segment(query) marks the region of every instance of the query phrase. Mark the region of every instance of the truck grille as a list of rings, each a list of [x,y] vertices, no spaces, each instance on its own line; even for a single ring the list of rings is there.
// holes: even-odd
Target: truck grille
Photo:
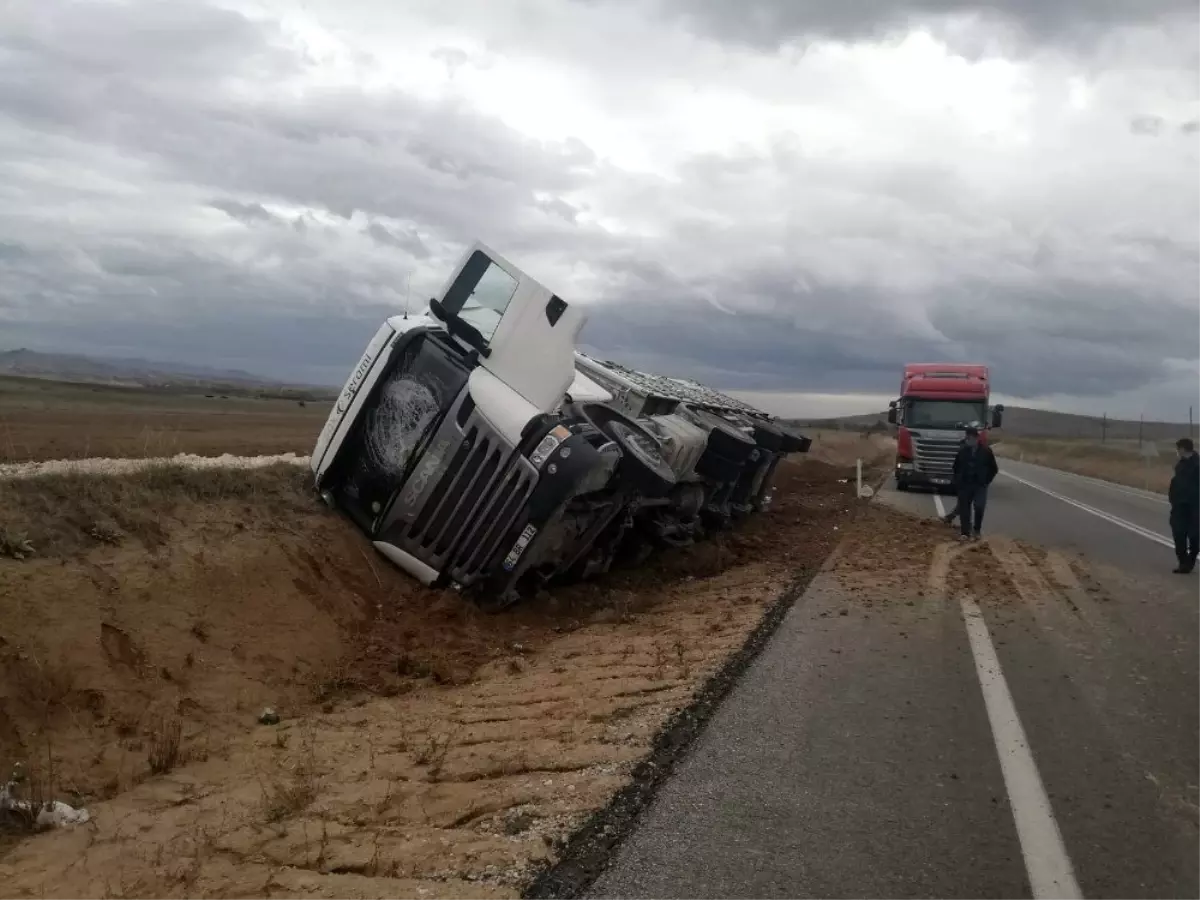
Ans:
[[[439,465],[421,496],[408,503],[407,488],[402,488],[394,510],[389,516],[395,524],[384,529],[386,540],[440,571],[445,570],[456,581],[467,586],[478,578],[532,492],[538,471],[472,408],[464,422],[457,421],[466,410],[459,400],[428,447],[456,447],[448,462]]]
[[[917,470],[931,477],[948,479],[952,476],[954,459],[957,454],[960,438],[956,436],[943,438],[926,435],[914,435],[913,439],[915,459],[914,463]]]

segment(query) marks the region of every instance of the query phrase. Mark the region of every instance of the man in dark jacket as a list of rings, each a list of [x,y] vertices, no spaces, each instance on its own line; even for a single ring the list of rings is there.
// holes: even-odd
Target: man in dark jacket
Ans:
[[[949,526],[953,525],[953,521],[960,511],[956,495],[955,505],[950,511],[942,516],[942,521]],[[959,451],[966,444],[965,439],[959,442]]]
[[[958,512],[963,540],[976,539],[980,537],[982,522],[987,502],[988,488],[998,473],[998,467],[994,453],[989,447],[980,444],[978,431],[974,426],[965,429],[965,440],[955,458],[953,466],[953,478],[958,496]],[[972,509],[974,513],[972,531]]]
[[[1178,461],[1169,487],[1170,523],[1179,565],[1173,571],[1178,574],[1189,574],[1195,569],[1200,543],[1200,458],[1196,454],[1193,442],[1190,438],[1183,438],[1176,442]]]

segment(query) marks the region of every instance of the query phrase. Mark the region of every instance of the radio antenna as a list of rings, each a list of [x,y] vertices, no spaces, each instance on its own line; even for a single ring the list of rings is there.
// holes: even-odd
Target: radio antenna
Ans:
[[[411,291],[411,273],[409,273],[406,278],[406,291],[404,311],[404,319],[407,320],[409,316],[409,310]]]

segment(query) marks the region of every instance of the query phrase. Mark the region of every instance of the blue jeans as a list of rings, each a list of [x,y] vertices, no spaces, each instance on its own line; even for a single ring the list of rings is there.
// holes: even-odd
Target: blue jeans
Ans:
[[[974,532],[980,532],[987,503],[988,485],[968,485],[959,487],[957,512],[960,520],[961,533],[965,536],[970,536],[972,532],[972,524]]]

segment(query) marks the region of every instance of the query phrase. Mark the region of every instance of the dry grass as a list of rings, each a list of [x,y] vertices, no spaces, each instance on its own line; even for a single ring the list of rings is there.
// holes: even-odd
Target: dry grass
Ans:
[[[149,769],[152,774],[163,774],[171,772],[181,760],[182,720],[176,715],[163,715],[156,723],[151,735],[148,756]]]
[[[1003,437],[996,445],[996,453],[1001,456],[1155,492],[1166,494],[1172,474],[1175,458],[1173,445],[1169,442],[1160,442],[1156,445],[1159,455],[1148,459],[1142,456],[1136,441],[1111,441],[1104,443],[1097,441],[1074,439],[1059,440]]]
[[[173,465],[163,465],[128,474],[107,476],[78,474],[47,475],[25,479],[0,480],[0,557],[67,557],[102,544],[115,545],[131,537],[152,548],[165,540],[167,519],[186,507],[224,501],[245,501],[249,512],[271,515],[286,523],[288,515],[312,508],[315,502],[308,470],[283,464],[256,470],[213,469],[195,470]]]
[[[276,776],[269,785],[263,786],[263,816],[268,823],[281,822],[307,808],[317,797],[319,785],[316,756],[316,732],[311,720],[305,719],[299,724],[300,740],[297,756],[282,774]],[[277,732],[276,745],[280,750],[286,748],[287,740],[280,741]]]

